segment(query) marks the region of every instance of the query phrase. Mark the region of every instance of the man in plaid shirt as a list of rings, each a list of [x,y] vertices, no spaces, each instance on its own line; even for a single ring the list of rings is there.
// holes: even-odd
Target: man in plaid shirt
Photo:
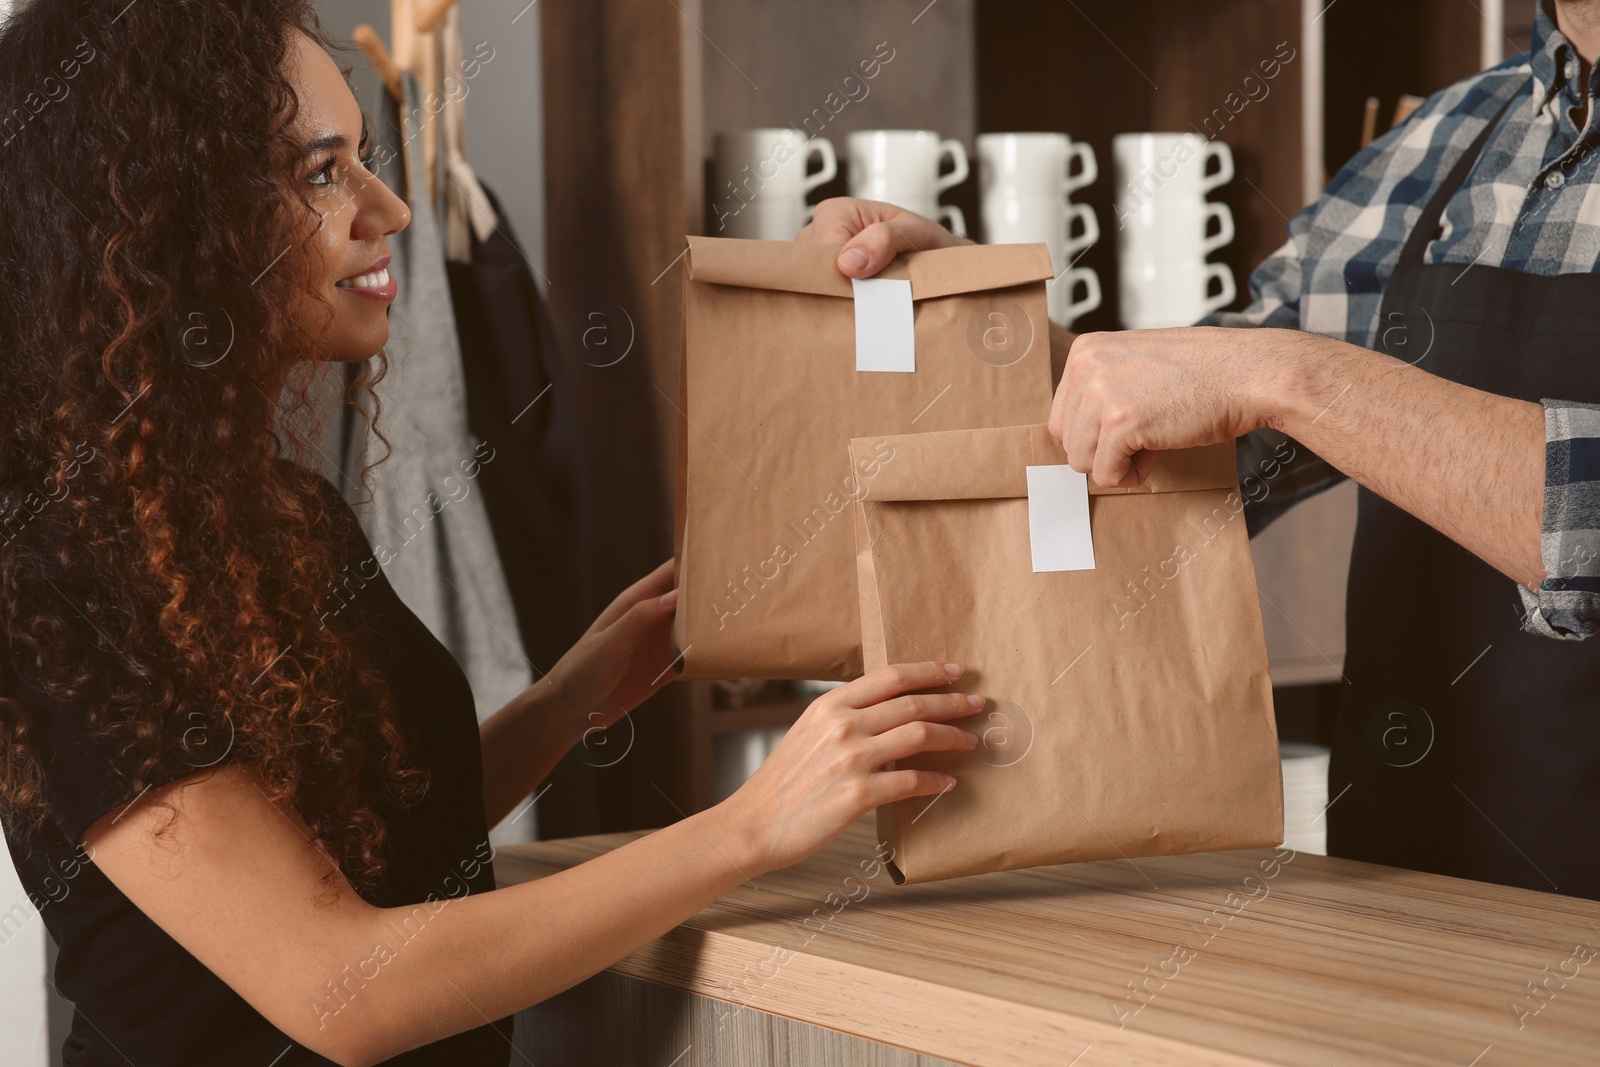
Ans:
[[[1154,347],[1148,334],[1098,335],[1072,353],[1085,373],[1062,383],[1052,424],[1098,481],[1119,485],[1129,478],[1132,455],[1182,440],[1187,425],[1137,426],[1072,419],[1069,400],[1104,389],[1128,405],[1166,392],[1160,374],[1204,375],[1181,386],[1196,406],[1215,399],[1189,435],[1220,440],[1264,426],[1285,430],[1329,460],[1353,453],[1339,469],[1436,525],[1521,583],[1528,629],[1550,637],[1581,640],[1600,629],[1600,483],[1583,477],[1600,464],[1600,405],[1577,398],[1541,398],[1542,404],[1470,396],[1420,375],[1395,374],[1367,352],[1317,345],[1314,337],[1220,333],[1197,342],[1168,334]],[[1209,317],[1206,326],[1292,329],[1392,354],[1407,364],[1431,340],[1427,319],[1380,321],[1380,303],[1406,237],[1453,163],[1508,102],[1512,102],[1463,189],[1448,202],[1442,236],[1427,247],[1425,263],[1458,265],[1463,272],[1490,265],[1542,276],[1594,272],[1600,264],[1600,189],[1595,183],[1600,132],[1589,104],[1594,70],[1556,25],[1557,4],[1541,0],[1532,50],[1433,95],[1406,121],[1364,149],[1333,178],[1321,198],[1290,220],[1290,240],[1252,273],[1250,307]],[[1311,365],[1283,381],[1285,353]],[[1307,407],[1303,418],[1282,408],[1287,400]],[[1198,388],[1226,374],[1211,398]],[[1324,489],[1341,478],[1336,472],[1313,485]]]
[[[1538,275],[1592,273],[1600,263],[1600,191],[1595,184],[1600,136],[1588,104],[1592,69],[1557,28],[1549,0],[1540,3],[1531,51],[1456,84],[1428,99],[1409,120],[1363,150],[1336,175],[1321,198],[1290,222],[1290,241],[1258,267],[1251,277],[1252,304],[1243,312],[1213,314],[1205,325],[1288,327],[1339,339],[1409,361],[1429,341],[1427,322],[1380,321],[1380,303],[1400,250],[1425,201],[1474,137],[1508,102],[1515,101],[1461,193],[1450,201],[1443,234],[1427,250],[1427,263],[1493,265]],[[1600,483],[1584,476],[1600,462],[1600,406],[1571,398],[1542,398],[1545,440],[1542,575],[1524,550],[1522,576],[1543,578],[1522,590],[1528,630],[1550,637],[1582,640],[1600,627]],[[1344,475],[1324,464],[1304,478],[1301,488],[1272,501],[1271,515],[1342,479]]]
[[[1138,484],[1159,452],[1259,434],[1287,434],[1313,452],[1328,477],[1288,475],[1296,489],[1273,488],[1273,509],[1348,475],[1363,487],[1349,589],[1345,675],[1330,778],[1329,851],[1335,855],[1600,899],[1600,853],[1591,840],[1600,819],[1600,657],[1581,641],[1600,628],[1600,195],[1595,60],[1600,51],[1600,0],[1541,0],[1531,51],[1445,89],[1340,170],[1321,198],[1291,221],[1289,241],[1252,275],[1252,305],[1190,329],[1093,334],[1076,337],[1049,421],[1075,467],[1107,486]],[[845,242],[837,264],[850,277],[874,274],[898,251],[957,241],[931,222],[879,203],[827,201],[801,238]],[[1156,663],[1185,649],[1150,649]]]

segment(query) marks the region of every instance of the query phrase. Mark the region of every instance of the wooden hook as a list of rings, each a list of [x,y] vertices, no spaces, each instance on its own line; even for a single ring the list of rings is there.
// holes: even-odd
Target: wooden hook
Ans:
[[[431,33],[445,17],[457,0],[422,0],[419,5],[417,19],[417,30],[422,33]]]
[[[1362,148],[1368,147],[1376,136],[1376,126],[1379,114],[1380,100],[1376,97],[1369,97],[1365,102],[1360,143]]]
[[[370,24],[360,24],[354,30],[352,36],[355,42],[362,50],[371,65],[378,73],[391,96],[398,101],[404,101],[404,92],[400,70],[378,34]]]
[[[1391,126],[1397,126],[1406,121],[1426,100],[1422,97],[1403,93],[1398,99]]]

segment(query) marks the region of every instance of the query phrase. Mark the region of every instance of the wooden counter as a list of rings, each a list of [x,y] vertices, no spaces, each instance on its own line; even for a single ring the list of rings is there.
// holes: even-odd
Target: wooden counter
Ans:
[[[877,863],[867,820],[803,864],[744,885],[679,928],[588,982],[522,1015],[519,1042],[534,1063],[701,1064],[1046,1065],[1303,1064],[1324,1067],[1376,1063],[1477,1065],[1600,1064],[1600,903],[1304,854],[1268,850],[1066,865],[898,888]],[[639,836],[624,834],[508,846],[495,859],[501,885],[530,880],[583,861]]]

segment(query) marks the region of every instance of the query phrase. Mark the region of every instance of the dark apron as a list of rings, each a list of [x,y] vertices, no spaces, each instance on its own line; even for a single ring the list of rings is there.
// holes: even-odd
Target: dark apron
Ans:
[[[1329,854],[1395,866],[1600,899],[1600,641],[1564,641],[1528,634],[1521,629],[1523,607],[1514,581],[1403,510],[1362,487],[1348,594],[1346,679],[1330,773]],[[1539,276],[1477,264],[1422,265],[1423,255],[1452,196],[1461,188],[1504,112],[1500,112],[1456,165],[1410,235],[1382,301],[1378,348],[1446,379],[1516,400],[1600,400],[1600,274]],[[1467,477],[1458,492],[1490,492]]]

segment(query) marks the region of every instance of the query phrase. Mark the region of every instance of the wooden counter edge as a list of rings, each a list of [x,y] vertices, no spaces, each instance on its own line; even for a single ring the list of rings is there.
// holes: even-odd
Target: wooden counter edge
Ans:
[[[728,1015],[751,1009],[975,1067],[1058,1067],[1090,1049],[1114,1062],[1142,1067],[1265,1067],[1266,1061],[1183,1042],[1062,1012],[1055,1012],[848,963],[731,934],[681,926],[606,969],[617,974],[678,989],[729,1004]],[[537,842],[497,849],[497,883],[504,887],[553,873],[564,867],[541,856],[554,842]],[[580,850],[595,854],[643,835],[639,832],[584,839]],[[572,849],[575,838],[556,846]]]

